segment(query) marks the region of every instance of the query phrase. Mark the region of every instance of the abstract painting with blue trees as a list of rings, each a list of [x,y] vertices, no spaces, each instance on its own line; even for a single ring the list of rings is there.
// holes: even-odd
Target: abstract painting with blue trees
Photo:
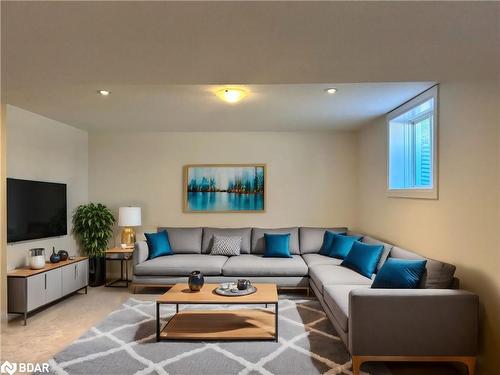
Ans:
[[[231,212],[254,211],[264,211],[265,195],[265,165],[191,165],[185,167],[185,210],[189,212]]]

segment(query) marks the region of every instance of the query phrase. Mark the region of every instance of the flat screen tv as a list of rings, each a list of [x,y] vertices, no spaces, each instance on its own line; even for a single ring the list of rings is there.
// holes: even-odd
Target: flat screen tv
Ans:
[[[7,243],[66,235],[67,233],[67,185],[58,183],[35,181],[7,178]]]

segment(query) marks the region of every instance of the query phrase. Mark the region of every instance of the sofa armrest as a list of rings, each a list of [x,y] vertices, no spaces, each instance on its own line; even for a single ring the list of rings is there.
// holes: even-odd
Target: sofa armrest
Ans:
[[[135,244],[134,248],[133,259],[133,264],[134,266],[147,260],[149,255],[149,251],[148,246],[146,241],[137,241]]]
[[[348,323],[349,337],[349,349],[352,355],[381,356],[475,356],[477,352],[479,303],[477,295],[462,290],[434,289],[363,289],[352,290],[349,297],[349,319]]]

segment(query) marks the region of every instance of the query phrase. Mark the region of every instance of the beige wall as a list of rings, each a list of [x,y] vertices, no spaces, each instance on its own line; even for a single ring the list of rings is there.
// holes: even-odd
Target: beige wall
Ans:
[[[1,327],[6,320],[7,314],[7,309],[6,262],[6,194],[6,185],[5,181],[6,173],[6,135],[5,116],[6,108],[5,104],[0,103],[0,332],[3,327]],[[3,345],[0,345],[0,359],[2,356],[1,349]]]
[[[494,374],[500,366],[500,279],[499,212],[499,131],[500,119],[498,109],[500,102],[497,81],[482,82],[462,82],[444,83],[440,85],[439,104],[439,200],[427,200],[386,198],[386,136],[385,117],[363,128],[359,133],[359,208],[356,227],[360,230],[431,257],[452,263],[457,266],[457,276],[461,278],[463,287],[479,294],[484,310],[482,317],[481,340],[484,354],[481,358],[483,374]]]
[[[68,233],[71,229],[71,213],[78,204],[85,203],[88,198],[88,136],[86,132],[13,106],[8,105],[6,114],[7,134],[7,177],[67,183],[68,209]],[[71,254],[77,253],[77,245],[72,234],[64,236],[32,241],[28,241],[7,245],[7,270],[26,264],[28,249],[36,247],[45,247],[47,259],[53,246],[57,249],[66,249]]]
[[[356,194],[356,135],[351,132],[333,132],[299,133],[276,132],[272,133],[187,133],[91,134],[89,138],[89,200],[103,202],[116,212],[119,206],[138,205],[143,209],[143,226],[138,231],[153,230],[159,225],[184,226],[266,226],[271,227],[297,225],[352,225],[354,221]],[[182,166],[193,163],[267,163],[267,208],[265,213],[218,213],[207,214],[182,212]]]

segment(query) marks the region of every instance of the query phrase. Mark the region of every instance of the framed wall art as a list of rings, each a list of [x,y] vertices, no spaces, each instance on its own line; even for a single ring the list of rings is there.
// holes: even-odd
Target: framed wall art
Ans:
[[[200,164],[198,165],[188,165],[184,167],[184,212],[265,212],[266,166],[262,164]]]

